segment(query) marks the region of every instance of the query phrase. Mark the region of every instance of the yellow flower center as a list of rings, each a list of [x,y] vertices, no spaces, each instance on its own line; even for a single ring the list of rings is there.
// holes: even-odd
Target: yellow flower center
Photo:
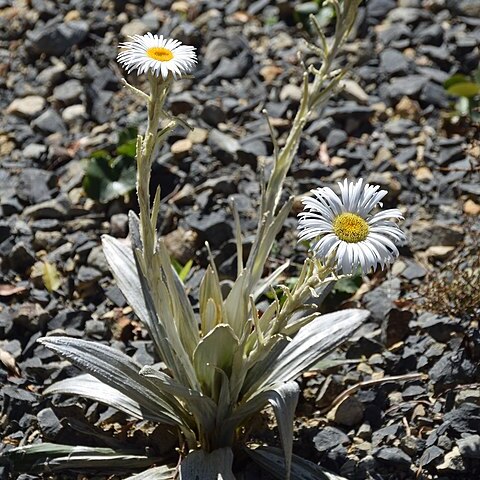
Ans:
[[[350,243],[356,243],[364,240],[368,237],[369,229],[367,222],[357,214],[347,212],[339,215],[334,219],[333,226],[334,233],[341,240]]]
[[[165,62],[171,60],[173,57],[173,53],[168,49],[160,47],[151,47],[153,48],[149,48],[146,52],[149,57],[153,59],[161,62]]]

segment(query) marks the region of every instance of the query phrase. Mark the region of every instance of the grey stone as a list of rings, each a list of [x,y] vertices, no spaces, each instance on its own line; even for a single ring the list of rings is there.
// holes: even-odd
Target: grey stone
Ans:
[[[321,429],[320,431],[313,439],[316,450],[322,453],[326,452],[340,445],[348,445],[350,441],[349,437],[342,431],[338,429],[333,427],[328,426]]]
[[[110,220],[110,231],[111,235],[117,238],[126,238],[128,231],[128,215],[124,213],[113,214]]]
[[[425,221],[426,222],[418,222],[413,225],[410,231],[413,240],[410,245],[413,250],[425,250],[431,246],[456,246],[464,237],[465,233],[461,227],[454,225],[450,225],[443,223],[433,223]]]
[[[197,212],[188,215],[185,220],[190,227],[198,233],[202,240],[207,240],[212,243],[212,247],[218,247],[226,241],[232,238],[233,233],[232,226],[227,221],[227,213],[223,210],[209,213],[203,215]]]
[[[79,269],[76,276],[75,281],[76,285],[81,289],[85,289],[85,287],[88,287],[95,283],[102,278],[102,273],[95,268],[82,265]]]
[[[89,29],[88,22],[81,20],[62,23],[53,22],[46,25],[39,25],[33,30],[27,32],[27,37],[31,44],[31,48],[36,52],[54,56],[61,56],[75,45],[81,43],[87,36]]]
[[[455,404],[458,406],[465,402],[472,403],[479,405],[480,405],[480,390],[476,389],[467,389],[463,390],[460,390],[456,395],[455,400]]]
[[[129,37],[135,35],[143,35],[147,33],[151,28],[143,21],[139,19],[133,19],[128,23],[122,26],[120,32],[123,37]]]
[[[422,20],[427,20],[431,16],[425,11],[423,9],[410,7],[399,7],[390,11],[387,17],[388,20],[393,23],[398,22],[409,25],[412,24],[416,24]]]
[[[49,87],[57,84],[61,79],[63,75],[67,68],[63,62],[58,61],[53,65],[46,68],[39,73],[37,77],[37,81],[42,85]]]
[[[444,451],[436,445],[432,445],[425,450],[422,455],[420,459],[420,466],[427,466],[431,464],[437,464],[443,459]]]
[[[412,458],[400,449],[396,447],[382,447],[376,452],[374,452],[374,456],[379,460],[386,462],[390,467],[394,467],[398,468],[402,470],[409,470],[412,463]]]
[[[54,199],[45,201],[25,208],[23,213],[27,217],[34,219],[44,218],[51,219],[65,219],[69,214],[71,206],[70,201],[66,195],[60,195]]]
[[[223,58],[232,56],[233,51],[233,47],[231,43],[222,38],[215,38],[211,41],[210,41],[206,47],[203,59],[207,64],[212,65],[217,63]]]
[[[207,101],[204,106],[201,117],[207,123],[212,126],[216,126],[220,123],[226,121],[226,114],[222,107],[218,102],[212,101]]]
[[[107,331],[107,328],[105,322],[95,319],[86,320],[85,329],[86,336],[100,339],[104,338]]]
[[[253,58],[250,52],[244,50],[239,55],[232,59],[224,57],[221,58],[220,62],[212,74],[204,79],[204,84],[210,84],[217,83],[222,79],[230,80],[237,78],[243,78],[248,72],[252,66],[253,62]]]
[[[239,141],[232,137],[216,129],[212,129],[209,134],[208,143],[212,150],[212,153],[221,161],[225,163],[231,162],[235,157],[236,152],[240,149],[240,145]]]
[[[70,105],[78,102],[83,91],[83,87],[80,81],[75,79],[71,79],[54,88],[53,93],[53,97],[57,100],[61,102],[66,105]]]
[[[23,157],[28,159],[39,160],[47,151],[47,147],[42,144],[32,143],[28,145],[22,150],[22,155]]]
[[[40,96],[36,95],[32,95],[22,98],[18,98],[13,101],[8,107],[6,111],[10,114],[29,119],[36,117],[45,108],[46,102],[44,98]]]
[[[419,28],[415,33],[416,38],[420,44],[426,44],[439,46],[442,44],[444,31],[440,25],[436,24],[433,24],[425,28]]]
[[[99,270],[104,273],[108,273],[110,271],[105,255],[104,255],[102,246],[98,245],[91,250],[87,258],[87,264]]]
[[[367,15],[373,17],[378,18],[382,18],[386,16],[390,10],[396,7],[396,2],[393,0],[371,0],[366,4]]]
[[[365,409],[362,403],[354,396],[349,396],[342,402],[337,406],[333,415],[334,420],[337,424],[346,426],[351,427],[357,425],[362,422]]]
[[[52,190],[56,185],[56,176],[51,172],[34,168],[26,168],[21,171],[18,179],[18,183],[16,191],[18,196],[21,200],[30,204],[36,204],[50,199]]]
[[[62,119],[55,110],[50,108],[44,112],[32,122],[32,127],[37,129],[46,134],[57,133],[66,133],[67,131],[64,123]]]
[[[334,129],[329,132],[329,133],[326,140],[327,147],[330,148],[334,149],[339,147],[343,145],[347,142],[348,138],[348,136],[346,132],[342,130],[338,129]]]
[[[299,102],[301,98],[302,94],[302,90],[299,86],[292,84],[288,84],[284,85],[281,90],[279,96],[280,100],[283,101],[291,100],[295,102]]]
[[[62,112],[62,118],[66,124],[72,124],[79,120],[81,121],[85,119],[86,115],[86,109],[84,105],[80,104],[75,104],[77,105],[72,105],[65,108]]]
[[[51,408],[45,408],[40,411],[37,415],[37,419],[39,428],[42,434],[47,441],[50,440],[50,441],[55,440],[63,428],[63,427],[59,419]]]
[[[400,78],[393,79],[388,87],[388,91],[389,95],[392,99],[397,100],[404,96],[415,97],[419,95],[422,89],[425,85],[427,83],[427,79],[425,77],[418,75],[408,75],[408,76]]]
[[[398,51],[394,49],[389,48],[382,51],[380,55],[380,67],[382,71],[389,75],[402,74],[406,74],[408,70],[408,63],[403,54]]]
[[[14,245],[11,251],[9,257],[9,261],[11,268],[20,273],[24,272],[28,268],[34,264],[35,260],[35,255],[31,247],[23,242],[19,242]]]
[[[472,17],[478,19],[480,16],[480,3],[476,0],[446,0],[447,6],[454,12],[458,14]]]
[[[247,142],[241,141],[241,146],[237,153],[239,162],[243,165],[248,164],[256,169],[258,156],[267,156],[267,148],[264,142],[260,140],[251,140]]]

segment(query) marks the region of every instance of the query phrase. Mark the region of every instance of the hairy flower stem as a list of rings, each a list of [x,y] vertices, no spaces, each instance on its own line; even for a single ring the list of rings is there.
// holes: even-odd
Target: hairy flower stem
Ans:
[[[161,142],[170,132],[176,125],[175,120],[171,120],[165,128],[160,131],[160,123],[167,118],[163,109],[164,103],[170,87],[171,80],[163,80],[152,75],[149,78],[151,92],[148,98],[148,122],[146,132],[144,137],[139,136],[137,142],[137,194],[139,205],[140,214],[141,236],[143,247],[143,255],[146,267],[152,266],[152,258],[155,251],[156,243],[156,233],[155,229],[156,219],[152,218],[152,213],[150,191],[151,171],[154,160]]]
[[[256,241],[251,251],[247,264],[250,275],[247,290],[254,287],[262,276],[265,262],[272,247],[275,237],[281,226],[277,221],[278,216],[289,213],[277,208],[286,176],[298,149],[302,133],[312,113],[323,107],[334,92],[347,70],[339,70],[333,71],[333,63],[340,49],[347,39],[355,20],[360,0],[345,0],[341,3],[337,0],[329,0],[336,12],[336,30],[332,41],[328,42],[323,33],[317,19],[311,15],[311,20],[317,37],[320,41],[320,46],[308,44],[309,48],[322,58],[322,65],[319,70],[311,66],[303,73],[303,92],[299,108],[293,121],[292,127],[283,148],[279,151],[277,141],[273,129],[270,124],[274,146],[274,166],[266,187],[263,192]],[[314,76],[313,83],[309,83],[309,74]]]

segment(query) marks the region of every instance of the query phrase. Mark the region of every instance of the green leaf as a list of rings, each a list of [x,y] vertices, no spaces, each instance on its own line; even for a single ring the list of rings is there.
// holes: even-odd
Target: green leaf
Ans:
[[[61,278],[59,273],[55,265],[49,263],[46,260],[43,264],[43,274],[42,276],[43,282],[48,291],[51,292],[59,290],[61,283]]]
[[[130,158],[135,158],[136,154],[136,145],[137,141],[136,138],[131,140],[130,140],[117,147],[117,154],[126,156]]]
[[[467,82],[471,80],[468,76],[461,74],[454,74],[448,79],[444,82],[444,88],[447,90],[452,86],[458,83],[460,83]]]
[[[91,198],[102,203],[107,203],[128,193],[134,190],[136,181],[136,175],[135,160],[128,157],[119,157],[113,160],[104,156],[99,156],[91,159],[87,166],[83,183],[83,187],[87,195]]]
[[[362,276],[353,276],[351,277],[344,277],[338,280],[335,285],[334,288],[335,291],[344,293],[351,294],[355,293],[362,284]]]
[[[191,269],[193,264],[193,260],[191,259],[187,261],[187,262],[181,269],[178,273],[179,278],[184,282],[186,279]]]
[[[133,126],[132,126],[120,131],[118,141],[118,145],[123,145],[130,142],[132,139],[136,142],[138,131],[137,127]]]
[[[463,97],[472,98],[480,93],[480,85],[472,82],[464,81],[466,82],[462,82],[456,83],[450,86],[447,90],[450,94]]]
[[[171,257],[171,263],[174,269],[178,275],[180,279],[184,282],[188,275],[193,265],[193,261],[192,259],[188,260],[184,266],[182,266],[180,262],[176,259],[173,257]]]

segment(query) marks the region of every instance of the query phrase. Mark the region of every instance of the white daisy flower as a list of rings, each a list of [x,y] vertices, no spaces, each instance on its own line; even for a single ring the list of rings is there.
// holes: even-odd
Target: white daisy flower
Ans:
[[[123,49],[117,56],[118,61],[129,73],[136,68],[138,76],[149,71],[158,77],[161,76],[166,79],[170,73],[176,78],[191,71],[197,61],[194,47],[183,45],[180,41],[166,38],[162,35],[159,36],[148,33],[142,36],[136,35],[130,37],[133,41],[120,43],[119,47]]]
[[[371,212],[377,205],[382,206],[381,200],[388,192],[379,187],[366,184],[360,179],[356,184],[347,181],[339,182],[341,197],[337,196],[332,189],[326,187],[312,190],[313,197],[307,197],[302,200],[304,211],[299,214],[299,241],[316,239],[310,249],[322,262],[334,256],[337,271],[352,275],[360,265],[363,272],[367,273],[379,265],[383,268],[394,261],[398,254],[397,244],[405,242],[406,238],[404,234],[392,219],[404,219],[399,209],[389,209],[375,213]]]

